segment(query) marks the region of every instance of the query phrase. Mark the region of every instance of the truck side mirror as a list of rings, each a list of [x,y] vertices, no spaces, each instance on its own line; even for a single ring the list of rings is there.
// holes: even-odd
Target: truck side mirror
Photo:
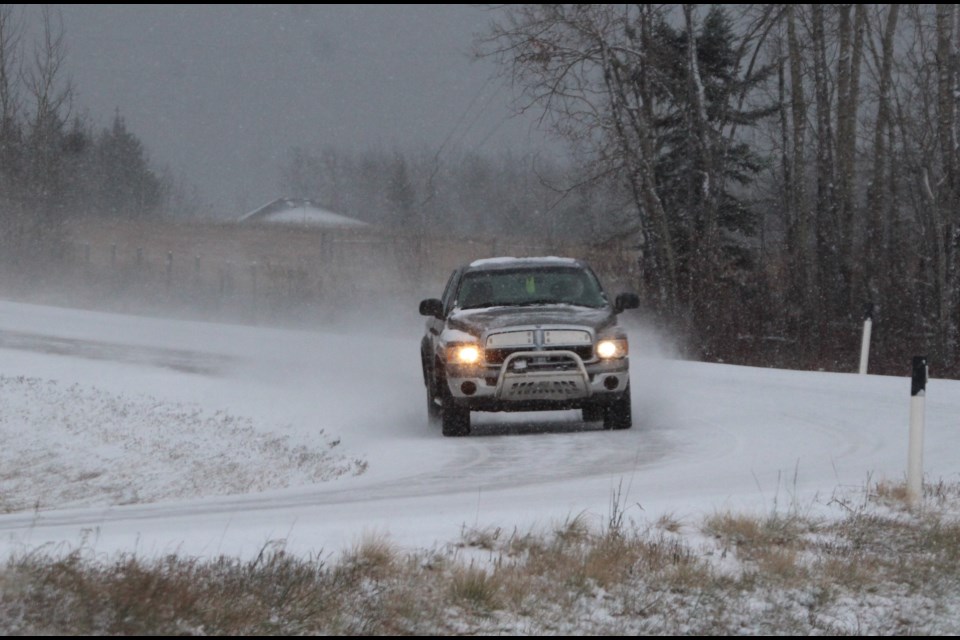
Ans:
[[[615,312],[620,313],[627,309],[633,309],[639,307],[639,296],[634,293],[621,293],[616,297],[615,304]]]
[[[443,304],[441,300],[433,298],[420,301],[419,311],[420,315],[434,317],[440,319],[443,317]]]

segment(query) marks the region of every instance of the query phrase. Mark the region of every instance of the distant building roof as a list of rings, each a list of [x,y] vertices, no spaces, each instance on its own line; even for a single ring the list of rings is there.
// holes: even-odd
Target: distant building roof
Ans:
[[[364,227],[369,225],[365,222],[329,211],[308,199],[288,198],[278,198],[278,199],[242,216],[239,222],[258,222],[288,224],[310,226],[349,227]]]

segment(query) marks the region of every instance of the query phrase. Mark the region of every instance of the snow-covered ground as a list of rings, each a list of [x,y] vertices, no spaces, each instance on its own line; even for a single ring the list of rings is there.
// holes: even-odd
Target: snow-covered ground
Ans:
[[[255,555],[269,542],[283,540],[287,551],[315,554],[345,550],[369,534],[382,535],[400,547],[430,548],[456,541],[465,527],[538,530],[582,513],[602,523],[615,509],[640,522],[668,514],[695,529],[703,516],[727,510],[768,513],[774,508],[830,512],[839,493],[860,491],[869,481],[905,479],[911,382],[905,377],[787,371],[690,362],[670,358],[667,341],[637,327],[631,330],[635,428],[611,433],[580,420],[579,412],[523,414],[474,414],[474,435],[447,439],[427,423],[418,354],[421,320],[414,314],[389,318],[391,331],[374,331],[378,319],[370,319],[351,330],[297,331],[167,320],[0,302],[0,553],[88,545],[98,552],[135,551],[140,554]],[[926,398],[924,471],[928,480],[960,481],[960,382],[936,378],[935,362]]]

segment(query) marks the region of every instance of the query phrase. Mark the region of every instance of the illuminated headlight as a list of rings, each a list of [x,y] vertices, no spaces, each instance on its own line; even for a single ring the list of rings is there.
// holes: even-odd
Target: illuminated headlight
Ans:
[[[603,359],[622,358],[626,356],[628,352],[628,344],[626,340],[608,340],[599,341],[596,346],[596,352],[597,356]]]
[[[481,354],[479,348],[475,345],[458,345],[447,348],[447,358],[449,362],[464,364],[475,364],[479,362]]]

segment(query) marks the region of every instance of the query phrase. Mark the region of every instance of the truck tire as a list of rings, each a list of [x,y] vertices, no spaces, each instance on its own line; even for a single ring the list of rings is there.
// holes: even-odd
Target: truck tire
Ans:
[[[435,379],[433,374],[428,372],[425,364],[424,372],[426,391],[426,403],[428,424],[432,426],[440,421],[442,412],[442,396],[438,391],[439,384]]]
[[[428,385],[426,393],[427,420],[429,425],[434,425],[441,419],[442,407],[436,399],[431,386]]]
[[[582,407],[582,418],[584,422],[596,422],[604,419],[604,408],[600,405],[586,405]]]
[[[457,437],[469,435],[470,431],[470,409],[456,405],[447,385],[445,371],[442,364],[437,362],[434,369],[433,384],[433,390],[428,385],[428,419],[439,420],[441,424],[441,430],[444,437]]]
[[[631,395],[629,385],[620,397],[613,402],[603,407],[603,423],[604,429],[611,430],[620,430],[632,428],[632,418]]]
[[[457,437],[469,435],[470,431],[470,409],[457,406],[450,400],[444,402],[441,419],[442,421],[442,435],[449,437]]]

